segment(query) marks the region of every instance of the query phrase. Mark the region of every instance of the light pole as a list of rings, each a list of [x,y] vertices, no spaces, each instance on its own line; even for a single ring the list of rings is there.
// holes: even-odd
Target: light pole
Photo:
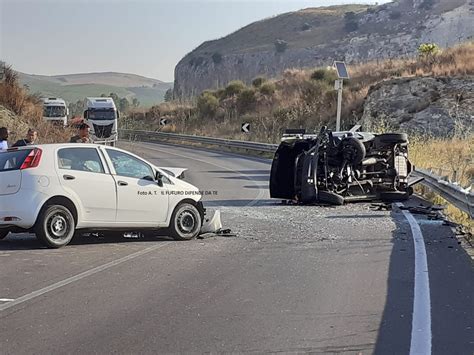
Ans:
[[[343,84],[343,80],[345,79],[349,79],[349,76],[345,62],[337,61],[334,62],[334,68],[335,66],[337,72],[338,78],[335,82],[335,88],[338,92],[337,114],[336,123],[336,131],[340,131],[341,121],[342,102]]]

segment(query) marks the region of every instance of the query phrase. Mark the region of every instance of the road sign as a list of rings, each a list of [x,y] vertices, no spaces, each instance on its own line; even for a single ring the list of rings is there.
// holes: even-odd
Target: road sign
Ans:
[[[335,61],[334,64],[334,66],[336,69],[339,79],[349,79],[349,76],[347,68],[345,62],[339,61]]]
[[[250,123],[243,123],[241,126],[241,131],[244,133],[249,133],[250,131]]]
[[[168,123],[167,119],[163,118],[161,118],[159,124],[162,126],[164,126],[168,124]]]

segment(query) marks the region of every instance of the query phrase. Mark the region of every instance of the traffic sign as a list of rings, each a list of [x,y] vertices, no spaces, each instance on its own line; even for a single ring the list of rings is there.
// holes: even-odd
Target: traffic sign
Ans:
[[[241,126],[241,131],[244,133],[249,133],[250,131],[250,123],[243,123]]]
[[[164,118],[160,119],[160,125],[163,126],[167,125],[168,124],[168,120]]]
[[[334,66],[336,69],[339,79],[349,79],[349,76],[347,68],[345,62],[339,61],[335,61],[334,64]]]

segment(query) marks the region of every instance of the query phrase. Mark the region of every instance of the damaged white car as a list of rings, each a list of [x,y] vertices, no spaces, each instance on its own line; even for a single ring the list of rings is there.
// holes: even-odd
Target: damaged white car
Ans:
[[[10,149],[0,152],[0,240],[9,233],[34,232],[38,240],[48,247],[57,248],[68,244],[76,233],[92,232],[96,233],[125,232],[163,232],[177,240],[188,240],[197,236],[200,232],[204,219],[205,211],[198,188],[182,180],[184,169],[172,168],[160,168],[141,158],[125,150],[94,144],[51,144]]]

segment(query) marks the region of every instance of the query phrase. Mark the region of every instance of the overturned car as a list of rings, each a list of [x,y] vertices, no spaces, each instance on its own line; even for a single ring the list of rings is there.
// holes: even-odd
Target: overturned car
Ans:
[[[345,202],[381,200],[386,201],[399,201],[408,199],[413,192],[412,185],[418,181],[408,181],[413,166],[408,159],[408,138],[406,134],[402,133],[374,134],[365,132],[358,132],[360,125],[346,132],[332,132],[327,127],[323,127],[318,134],[306,134],[304,130],[287,130],[275,154],[272,165],[270,180],[270,197],[286,200],[291,200],[306,204],[319,202],[340,205]]]

